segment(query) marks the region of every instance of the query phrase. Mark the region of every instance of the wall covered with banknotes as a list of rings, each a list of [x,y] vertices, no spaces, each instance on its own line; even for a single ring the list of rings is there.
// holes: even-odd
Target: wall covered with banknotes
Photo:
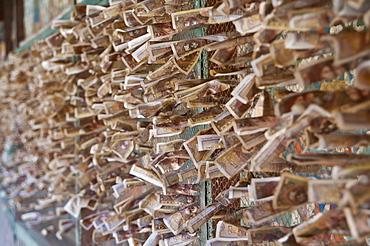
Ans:
[[[310,0],[283,0],[261,1],[239,0],[203,1],[177,0],[110,0],[108,5],[75,5],[70,20],[55,20],[51,26],[61,31],[34,43],[30,49],[9,58],[0,71],[2,85],[1,96],[1,176],[4,193],[30,225],[44,223],[43,232],[61,239],[74,228],[82,228],[81,238],[102,245],[211,245],[368,245],[366,240],[370,235],[370,148],[370,31],[370,2],[363,0]],[[47,224],[56,220],[58,225],[51,227]]]

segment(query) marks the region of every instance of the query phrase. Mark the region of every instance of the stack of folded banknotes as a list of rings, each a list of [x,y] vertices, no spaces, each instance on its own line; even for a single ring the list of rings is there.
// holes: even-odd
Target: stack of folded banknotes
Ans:
[[[60,239],[77,226],[93,231],[92,242],[134,246],[175,245],[337,245],[367,245],[366,240],[370,233],[370,86],[370,2],[365,0],[221,0],[201,8],[192,0],[111,0],[108,6],[75,4],[70,20],[54,20],[52,27],[60,31],[33,44],[30,50],[11,56],[1,67],[0,116],[2,188],[30,226],[58,220],[58,227],[45,227],[42,234],[53,233]],[[204,204],[204,189],[203,182],[216,179],[234,180],[233,184]],[[199,231],[213,218],[213,234]],[[300,220],[291,220],[296,214],[301,214]]]

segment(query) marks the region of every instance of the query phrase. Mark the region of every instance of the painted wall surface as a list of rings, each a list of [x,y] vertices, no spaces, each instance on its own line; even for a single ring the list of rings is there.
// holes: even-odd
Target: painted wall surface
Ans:
[[[25,32],[25,36],[27,37],[35,33],[43,27],[47,25],[55,18],[66,9],[71,7],[71,0],[24,0],[24,16]]]

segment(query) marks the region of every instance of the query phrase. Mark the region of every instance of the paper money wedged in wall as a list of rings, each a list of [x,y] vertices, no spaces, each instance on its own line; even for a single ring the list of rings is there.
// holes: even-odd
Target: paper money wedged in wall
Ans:
[[[42,211],[55,207],[47,216],[34,213],[26,214],[29,225],[59,219],[56,235],[60,240],[77,224],[66,215],[78,218],[83,210],[91,213],[79,222],[84,229],[94,228],[93,242],[113,241],[127,245],[202,245],[204,232],[198,232],[210,219],[214,219],[215,234],[207,245],[241,245],[271,243],[282,245],[310,245],[343,242],[362,245],[370,233],[363,222],[368,218],[369,198],[367,191],[369,184],[369,111],[369,3],[365,1],[260,1],[225,0],[196,9],[193,1],[162,0],[132,1],[111,0],[109,6],[75,5],[71,20],[55,20],[53,25],[59,32],[33,44],[31,50],[11,57],[0,73],[3,82],[1,120],[1,133],[3,137],[2,186],[21,212]],[[213,201],[205,205],[199,197],[203,191],[197,182],[213,181]],[[28,199],[41,192],[46,195],[33,202]],[[326,179],[308,178],[320,174]],[[76,193],[76,182],[82,191]],[[43,232],[54,232],[48,226]],[[233,185],[224,185],[227,179]]]

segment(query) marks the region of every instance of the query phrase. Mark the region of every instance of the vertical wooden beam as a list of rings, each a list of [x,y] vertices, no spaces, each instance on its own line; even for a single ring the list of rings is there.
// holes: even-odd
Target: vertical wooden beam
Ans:
[[[5,1],[3,2],[4,6],[3,10],[4,18],[5,37],[6,51],[6,56],[12,49],[13,51],[13,40],[12,36],[13,16],[13,1]]]
[[[24,40],[25,39],[24,20],[24,1],[22,0],[17,0],[15,1],[16,3],[16,44],[18,48],[20,43],[20,42]]]
[[[0,0],[0,21],[4,21],[5,17],[4,19],[4,4],[5,0]]]

